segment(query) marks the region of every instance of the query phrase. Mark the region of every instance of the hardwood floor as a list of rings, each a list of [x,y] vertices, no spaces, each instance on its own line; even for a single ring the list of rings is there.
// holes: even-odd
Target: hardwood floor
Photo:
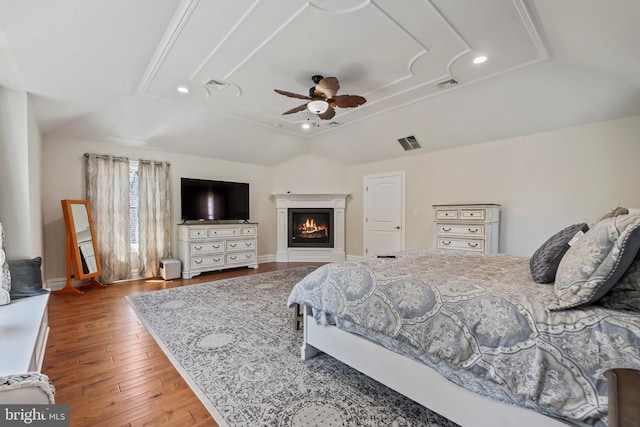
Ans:
[[[126,295],[284,269],[302,265],[322,265],[317,263],[264,263],[256,270],[243,268],[199,275],[192,279],[128,281],[110,285],[105,289],[86,287],[82,296],[52,294],[48,305],[50,333],[42,370],[53,382],[56,388],[56,403],[70,404],[70,425],[79,427],[90,426],[151,426],[155,427],[218,426],[138,319],[124,298]]]

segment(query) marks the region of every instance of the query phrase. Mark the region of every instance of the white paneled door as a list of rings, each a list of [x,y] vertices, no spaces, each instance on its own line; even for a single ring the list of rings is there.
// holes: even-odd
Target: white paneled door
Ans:
[[[364,257],[373,257],[388,254],[404,250],[405,246],[404,219],[404,206],[405,200],[404,191],[405,171],[368,175],[364,177]]]

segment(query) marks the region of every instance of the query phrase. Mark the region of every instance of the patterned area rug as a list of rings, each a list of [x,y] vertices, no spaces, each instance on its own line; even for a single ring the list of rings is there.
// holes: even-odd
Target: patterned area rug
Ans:
[[[449,427],[455,424],[336,360],[323,354],[306,361],[300,359],[302,332],[293,328],[292,311],[286,307],[287,298],[294,284],[316,268],[309,266],[128,296],[127,299],[149,331],[220,426],[416,426]]]

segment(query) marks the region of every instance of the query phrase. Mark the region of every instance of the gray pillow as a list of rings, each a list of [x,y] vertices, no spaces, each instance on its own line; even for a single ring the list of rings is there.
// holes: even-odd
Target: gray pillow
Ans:
[[[0,305],[4,305],[9,304],[10,300],[11,278],[10,273],[6,259],[6,255],[4,249],[4,242],[5,238],[4,231],[2,224],[0,222]]]
[[[41,268],[42,258],[38,257],[32,259],[14,260],[8,262],[12,280],[12,284],[10,292],[11,299],[18,299],[47,293],[49,291],[42,287],[42,281]]]
[[[602,298],[620,279],[631,265],[640,249],[640,215],[621,215],[605,219],[599,222],[571,247],[562,259],[558,268],[554,287],[558,302],[550,306],[549,310],[553,311],[571,308],[590,304]]]
[[[530,259],[530,271],[535,282],[540,283],[550,283],[554,281],[556,276],[556,272],[562,258],[569,249],[569,243],[579,232],[585,233],[590,229],[586,223],[570,225],[552,236],[539,247],[534,253]]]
[[[634,261],[623,276],[613,288],[598,301],[598,304],[610,308],[624,310],[630,310],[640,312],[640,251]]]

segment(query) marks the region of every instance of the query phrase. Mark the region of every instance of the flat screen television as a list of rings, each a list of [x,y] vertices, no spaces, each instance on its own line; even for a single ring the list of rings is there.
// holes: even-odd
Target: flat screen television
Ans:
[[[182,221],[197,220],[218,220],[222,221],[231,220],[249,220],[249,184],[233,182],[187,178],[181,177],[181,217]]]

